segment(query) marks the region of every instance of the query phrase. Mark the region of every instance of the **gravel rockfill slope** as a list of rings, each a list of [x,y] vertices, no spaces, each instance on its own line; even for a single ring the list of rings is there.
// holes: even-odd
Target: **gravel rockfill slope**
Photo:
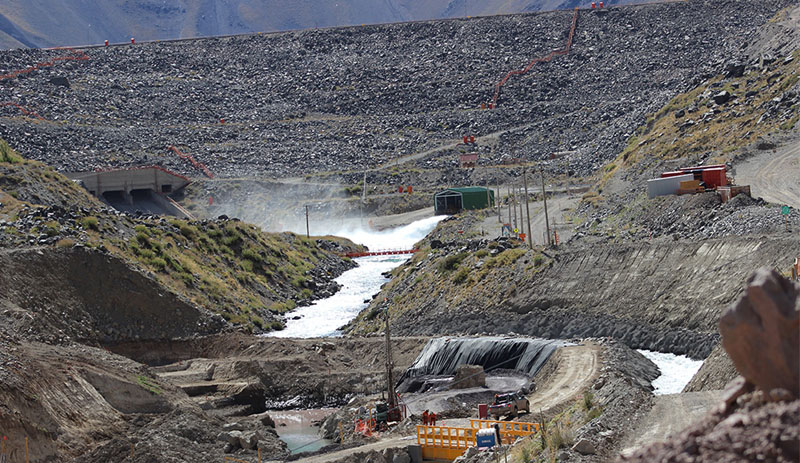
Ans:
[[[480,147],[481,163],[491,164],[522,153],[532,159],[546,159],[554,151],[575,150],[568,160],[571,170],[587,174],[617,154],[647,113],[654,112],[675,95],[721,70],[725,63],[739,59],[739,46],[789,0],[742,2],[729,0],[712,3],[698,1],[581,11],[572,54],[535,67],[528,75],[512,78],[501,93],[498,110],[480,111],[480,105],[490,100],[496,82],[509,70],[522,68],[532,59],[564,46],[571,19],[571,11],[294,32],[281,34],[88,49],[89,61],[62,62],[24,76],[0,81],[0,102],[11,101],[37,112],[48,121],[34,121],[12,106],[0,107],[0,134],[24,155],[69,171],[153,163],[198,176],[189,163],[166,151],[173,144],[196,157],[220,177],[263,174],[273,176],[361,168],[457,141],[465,134],[485,135],[506,130],[495,143]],[[0,52],[0,74],[66,54],[64,50],[20,50]],[[419,168],[453,167],[458,153],[444,151],[414,161]],[[70,87],[50,82],[53,77],[67,77]]]

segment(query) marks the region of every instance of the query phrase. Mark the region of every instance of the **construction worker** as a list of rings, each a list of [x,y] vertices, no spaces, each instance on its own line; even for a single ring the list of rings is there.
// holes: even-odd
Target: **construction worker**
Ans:
[[[496,424],[494,426],[496,442],[496,445],[502,445],[501,436],[499,426],[500,425]]]
[[[436,417],[437,419],[435,412],[431,412],[429,415],[429,419],[431,427],[432,426],[436,426]]]
[[[422,414],[422,419],[423,425],[428,425],[429,423],[429,415],[428,410],[425,410]]]

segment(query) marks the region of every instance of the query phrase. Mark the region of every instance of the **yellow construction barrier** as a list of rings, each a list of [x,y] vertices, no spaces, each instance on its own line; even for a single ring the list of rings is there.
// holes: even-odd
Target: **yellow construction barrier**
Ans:
[[[497,424],[501,434],[505,443],[510,443],[516,437],[526,437],[538,432],[540,427],[539,423],[508,421],[485,420],[477,419],[470,419],[470,427],[477,430],[493,428]]]
[[[423,458],[427,460],[447,460],[451,461],[463,454],[468,448],[476,445],[476,441],[475,434],[478,429],[438,426],[417,425],[417,441],[421,448]]]

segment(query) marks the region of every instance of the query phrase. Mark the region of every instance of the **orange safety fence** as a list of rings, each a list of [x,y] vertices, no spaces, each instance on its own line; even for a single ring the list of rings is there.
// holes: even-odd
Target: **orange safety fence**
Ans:
[[[82,51],[65,48],[65,50],[69,50],[70,54],[54,58],[53,60],[38,63],[32,66],[19,70],[13,71],[7,74],[0,75],[0,80],[10,79],[15,78],[21,75],[27,74],[40,69],[53,66],[59,62],[66,61],[87,61],[91,58]]]
[[[566,44],[563,49],[553,51],[546,56],[533,59],[524,69],[509,71],[501,81],[497,84],[496,84],[494,96],[490,108],[494,108],[497,106],[497,102],[501,89],[513,75],[522,75],[527,73],[537,63],[548,62],[557,56],[569,54],[573,43],[574,35],[577,26],[577,22],[579,14],[579,9],[575,8],[571,26]]]
[[[492,420],[470,419],[470,426],[474,429],[489,429],[494,428],[495,425],[498,425],[500,433],[504,436],[506,442],[512,441],[514,437],[526,437],[538,432],[540,428],[540,424],[527,422],[503,421]]]
[[[172,151],[176,154],[182,159],[187,160],[197,169],[204,173],[208,178],[213,179],[214,177],[210,170],[202,163],[195,160],[193,156],[185,154],[178,149],[174,146],[169,146],[168,149]]]
[[[456,458],[469,448],[477,445],[476,438],[477,429],[469,428],[438,426],[417,425],[417,442],[422,448],[423,458],[428,459],[443,459],[452,460]]]

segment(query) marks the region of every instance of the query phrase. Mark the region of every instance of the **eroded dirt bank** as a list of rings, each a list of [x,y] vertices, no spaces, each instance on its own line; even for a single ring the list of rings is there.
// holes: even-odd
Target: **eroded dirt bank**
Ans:
[[[586,238],[572,241],[553,250],[529,249],[514,240],[462,239],[456,230],[467,230],[467,235],[481,223],[481,219],[467,214],[441,223],[423,244],[430,246],[429,252],[419,254],[394,272],[395,277],[349,327],[351,334],[367,333],[380,329],[375,315],[385,297],[392,302],[393,331],[405,335],[503,334],[514,333],[547,338],[615,337],[631,347],[690,355],[694,358],[706,358],[718,341],[716,323],[723,308],[742,294],[744,281],[753,268],[787,266],[787,255],[800,254],[800,240],[789,234],[731,236],[705,241],[662,239],[635,241],[620,241]]]
[[[385,341],[382,337],[360,338],[290,339],[256,337],[240,334],[231,334],[183,341],[118,343],[107,347],[112,351],[152,366],[159,377],[181,388],[206,408],[225,408],[229,406],[242,409],[231,413],[262,412],[268,408],[339,406],[353,395],[378,393],[385,388]],[[393,338],[393,348],[396,378],[412,363],[427,342],[427,338]]]

